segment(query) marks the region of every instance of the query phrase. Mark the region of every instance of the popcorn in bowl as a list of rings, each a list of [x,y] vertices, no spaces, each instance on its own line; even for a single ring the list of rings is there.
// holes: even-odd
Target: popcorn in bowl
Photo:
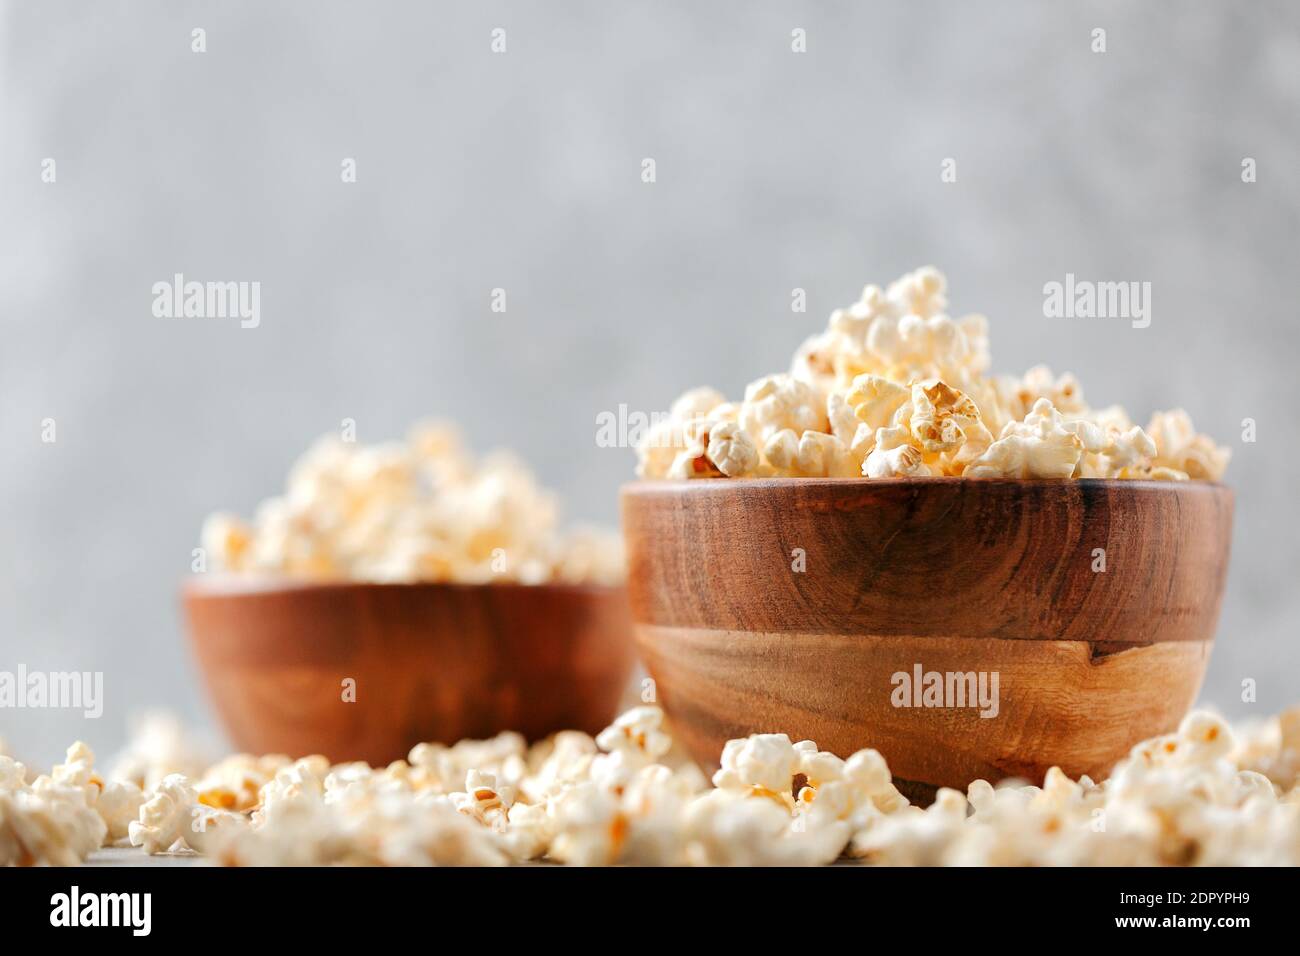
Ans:
[[[1013,781],[939,790],[931,807],[916,807],[894,786],[885,757],[869,748],[844,758],[779,733],[728,741],[711,784],[692,763],[677,761],[663,713],[652,705],[631,709],[595,738],[567,730],[530,746],[512,732],[484,741],[417,745],[406,760],[375,769],[363,763],[330,765],[326,758],[235,755],[191,778],[172,772],[143,792],[131,782],[100,779],[90,749],[78,742],[51,775],[28,782],[23,765],[0,755],[0,865],[69,864],[83,860],[102,845],[137,846],[145,853],[198,853],[219,865],[504,865],[533,861],[587,865],[819,865],[839,861],[883,865],[1295,865],[1300,862],[1300,706],[1255,726],[1234,729],[1212,712],[1193,711],[1174,732],[1138,744],[1101,784],[1050,769],[1040,787]]]
[[[693,388],[674,403],[668,416],[648,431],[638,448],[638,475],[650,479],[830,477],[1104,478],[1219,481],[1231,452],[1196,432],[1186,411],[1157,412],[1143,430],[1120,407],[1090,409],[1073,375],[1054,376],[1047,367],[1035,367],[1020,378],[989,375],[988,321],[981,315],[949,317],[946,280],[936,268],[924,267],[901,277],[886,288],[868,285],[857,303],[832,313],[826,330],[801,344],[789,372],[765,376],[747,386],[742,402],[734,403],[712,388]]]
[[[622,541],[614,534],[586,527],[559,531],[557,503],[519,459],[500,451],[476,461],[463,449],[457,430],[443,423],[423,423],[412,429],[406,441],[366,446],[327,436],[317,441],[291,468],[284,495],[264,500],[250,523],[227,513],[212,514],[202,527],[202,544],[212,570],[279,575],[302,579],[404,582],[621,584],[625,574]]]

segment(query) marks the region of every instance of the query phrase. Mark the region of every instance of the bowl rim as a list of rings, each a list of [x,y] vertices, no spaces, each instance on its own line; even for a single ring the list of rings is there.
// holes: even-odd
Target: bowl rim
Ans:
[[[626,591],[626,584],[612,585],[585,583],[550,582],[539,584],[526,584],[514,581],[475,583],[443,581],[383,582],[339,578],[315,580],[252,572],[218,571],[192,574],[182,579],[179,590],[184,599],[211,599],[306,593],[325,594],[353,591],[398,592],[436,591],[470,593],[493,593],[515,594],[544,592],[594,597],[617,595]]]
[[[815,477],[719,478],[699,479],[654,479],[636,478],[620,485],[620,494],[663,493],[681,493],[689,489],[811,488],[815,489],[874,488],[880,489],[967,486],[978,487],[985,490],[1005,490],[1009,488],[1032,488],[1036,489],[1069,487],[1096,488],[1131,488],[1145,492],[1199,493],[1214,491],[1232,493],[1232,487],[1222,482],[1199,480],[1175,481],[1147,479],[1096,478],[1054,478],[1032,479],[1006,478],[968,478],[961,476],[929,476],[889,478],[847,477],[837,478]]]

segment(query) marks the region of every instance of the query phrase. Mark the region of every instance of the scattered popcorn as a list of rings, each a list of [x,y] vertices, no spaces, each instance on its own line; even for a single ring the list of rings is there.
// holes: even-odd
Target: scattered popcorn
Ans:
[[[913,806],[894,785],[884,756],[868,748],[844,758],[782,734],[758,734],[726,743],[712,788],[693,764],[665,764],[673,744],[660,709],[642,705],[620,716],[595,738],[570,730],[530,746],[515,734],[451,745],[419,744],[406,759],[378,769],[359,762],[331,766],[325,758],[234,755],[202,772],[197,786],[180,773],[167,776],[138,803],[128,836],[147,853],[196,853],[222,865],[497,865],[537,860],[576,865],[822,865],[841,859],[879,865],[1295,865],[1300,862],[1300,706],[1264,723],[1234,728],[1206,710],[1189,713],[1175,732],[1139,743],[1102,784],[1051,769],[1041,783],[972,781],[965,793],[943,787],[929,808]],[[77,742],[54,772],[27,784],[24,766],[0,755],[0,862],[17,865],[78,863],[103,844],[120,815],[99,806],[121,781],[99,782],[89,748]],[[249,780],[267,778],[250,798]],[[230,804],[231,808],[211,806],[204,794]]]
[[[513,788],[498,785],[496,775],[487,771],[470,770],[466,776],[465,791],[451,794],[450,801],[457,810],[472,817],[479,822],[495,829],[504,829],[507,824],[509,811],[514,799]]]
[[[102,845],[107,832],[107,826],[92,806],[87,788],[60,783],[48,776],[39,776],[28,786],[24,781],[25,772],[19,763],[0,758],[0,826],[0,865],[41,865],[64,866],[77,864]]]
[[[181,774],[173,774],[166,777],[159,785],[157,790],[140,806],[138,820],[129,824],[129,837],[131,845],[143,847],[144,851],[151,855],[165,851],[183,839],[193,817],[193,811],[198,805],[196,792]]]
[[[101,817],[106,829],[104,843],[114,843],[128,838],[129,825],[136,817],[145,795],[134,782],[117,780],[106,782],[94,771],[94,753],[85,743],[78,741],[67,749],[65,763],[54,766],[50,777],[58,784],[81,789],[85,795],[86,802]]]
[[[119,844],[129,839],[129,828],[131,823],[137,819],[140,806],[144,803],[144,794],[138,786],[128,781],[112,781],[104,784],[95,804],[94,808],[106,825],[106,843]]]
[[[797,765],[797,754],[788,736],[781,734],[756,734],[747,738],[728,741],[721,755],[721,767],[712,780],[717,789],[735,791],[769,798],[784,805],[793,803],[792,783]]]
[[[129,723],[129,742],[118,755],[108,775],[110,779],[131,782],[144,791],[154,791],[164,778],[172,773],[194,778],[200,777],[213,756],[204,744],[188,732],[176,716],[167,712],[151,711],[134,716]]]
[[[476,462],[463,449],[455,430],[442,423],[416,425],[405,442],[364,446],[327,436],[316,442],[290,470],[284,495],[263,501],[251,523],[223,512],[208,517],[201,534],[210,569],[327,580],[342,579],[387,582],[448,581],[465,583],[516,582],[535,585],[550,582],[620,584],[624,576],[622,542],[616,535],[582,527],[561,533],[554,496],[540,487],[525,465],[510,454],[496,453]],[[677,406],[684,421],[719,395],[687,395]],[[746,451],[744,436],[724,446],[729,467],[739,471]],[[671,428],[669,439],[685,445],[688,439]],[[675,453],[662,460],[665,472],[671,468]]]
[[[654,424],[638,448],[638,474],[645,478],[851,477],[1110,478],[1161,480],[1221,480],[1231,453],[1195,431],[1185,411],[1158,412],[1143,431],[1120,408],[1090,410],[1077,380],[1068,373],[1057,378],[1046,366],[1035,366],[1020,378],[989,375],[988,322],[982,315],[948,316],[947,280],[933,267],[923,267],[891,283],[886,291],[869,284],[856,304],[833,311],[826,330],[806,340],[797,350],[789,373],[765,376],[747,386],[742,403],[732,404],[713,388],[694,388],[673,404],[669,417]]]
[[[847,828],[840,823],[817,827],[799,828],[797,819],[775,802],[738,796],[725,789],[718,789],[692,802],[686,812],[687,862],[699,866],[804,866],[829,864],[839,857],[848,836]]]
[[[595,739],[596,746],[607,753],[630,752],[637,754],[647,765],[667,753],[672,744],[671,738],[663,728],[664,714],[660,708],[653,706],[640,706],[627,711],[616,719],[614,723],[601,732]]]
[[[291,762],[287,756],[278,754],[259,757],[247,754],[235,754],[224,759],[206,770],[195,785],[199,803],[217,809],[241,811],[250,810],[259,805],[261,789],[276,777],[277,773]]]

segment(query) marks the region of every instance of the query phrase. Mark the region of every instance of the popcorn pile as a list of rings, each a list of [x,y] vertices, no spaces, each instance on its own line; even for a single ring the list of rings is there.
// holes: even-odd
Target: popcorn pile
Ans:
[[[406,442],[363,446],[326,435],[291,468],[285,494],[262,502],[251,525],[225,512],[209,516],[202,530],[202,544],[213,570],[278,574],[311,579],[347,579],[386,582],[422,581],[619,584],[624,576],[622,541],[615,535],[582,527],[560,534],[556,503],[519,459],[500,451],[476,463],[464,450],[455,429],[443,423],[424,423],[413,428]]]
[[[595,738],[569,730],[530,747],[515,733],[453,745],[419,744],[406,759],[379,770],[362,763],[331,765],[323,757],[233,755],[191,777],[174,771],[176,751],[162,747],[152,764],[146,746],[135,746],[109,783],[95,773],[91,750],[77,742],[51,774],[27,783],[24,765],[0,755],[0,864],[70,864],[109,844],[140,846],[147,853],[195,851],[222,865],[503,865],[533,860],[580,865],[817,865],[844,858],[885,865],[1295,865],[1300,862],[1300,707],[1239,733],[1207,711],[1189,713],[1176,732],[1138,744],[1104,784],[1050,770],[1042,786],[976,781],[965,792],[942,788],[929,809],[912,806],[894,786],[883,756],[865,749],[845,759],[780,734],[761,734],[727,742],[711,787],[696,767],[663,762],[673,745],[658,707],[642,706],[627,712]]]
[[[827,330],[808,339],[796,352],[790,372],[766,376],[750,384],[738,404],[708,386],[689,390],[674,403],[668,416],[654,424],[638,447],[638,474],[644,478],[867,477],[964,476],[974,478],[1054,478],[1221,479],[1231,453],[1195,430],[1185,410],[1157,412],[1143,430],[1118,406],[1092,410],[1084,401],[1080,385],[1069,373],[1057,378],[1043,365],[1021,377],[989,376],[988,322],[983,315],[947,316],[946,279],[934,267],[924,267],[891,283],[885,291],[869,284],[858,302],[831,315]]]

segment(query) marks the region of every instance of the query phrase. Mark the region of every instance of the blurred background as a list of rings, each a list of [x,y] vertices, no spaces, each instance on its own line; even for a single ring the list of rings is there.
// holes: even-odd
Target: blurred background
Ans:
[[[47,766],[75,736],[111,751],[133,710],[161,705],[209,727],[212,719],[184,640],[176,598],[205,514],[219,508],[249,514],[311,440],[353,417],[362,443],[400,437],[412,421],[429,415],[458,419],[477,451],[508,444],[530,461],[576,519],[617,522],[616,487],[633,474],[634,453],[595,444],[600,411],[664,409],[683,388],[710,383],[737,397],[749,380],[786,367],[797,344],[870,283],[930,262],[947,272],[952,310],[990,316],[995,371],[1018,373],[1037,362],[1077,373],[1092,404],[1123,403],[1140,423],[1155,409],[1181,405],[1234,455],[1227,479],[1237,492],[1236,537],[1223,621],[1202,698],[1233,716],[1271,713],[1300,699],[1300,548],[1293,491],[1299,456],[1296,313],[1300,215],[1300,7],[1277,3],[972,3],[822,4],[810,2],[443,3],[95,2],[4,3],[0,53],[0,669],[103,671],[106,709],[97,722],[70,711],[0,711],[0,733],[20,755]],[[261,282],[261,324],[153,317],[151,286],[180,272],[190,279]],[[1152,322],[1043,318],[1043,285],[1065,277],[1152,283]],[[792,289],[806,289],[807,313],[791,312]],[[507,312],[491,311],[492,289],[507,290]],[[57,443],[41,442],[43,419],[57,421]],[[1257,681],[1258,702],[1242,702],[1242,680]],[[1257,442],[1240,440],[1245,417],[1257,420]],[[957,182],[940,181],[944,160],[956,160]],[[193,29],[206,31],[206,53],[192,53]],[[1242,182],[1244,158],[1256,160],[1257,182]],[[506,52],[491,52],[493,29],[505,29]],[[655,159],[656,182],[642,182],[642,159]],[[344,160],[356,160],[356,183],[341,181]],[[806,31],[806,53],[792,52],[793,30]]]

